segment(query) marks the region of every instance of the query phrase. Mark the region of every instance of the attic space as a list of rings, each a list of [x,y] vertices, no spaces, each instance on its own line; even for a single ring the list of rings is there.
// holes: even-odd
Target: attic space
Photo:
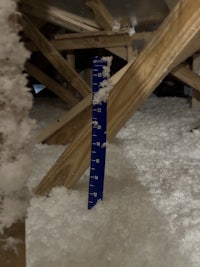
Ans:
[[[200,0],[56,0],[2,0],[0,7],[0,17],[3,25],[0,46],[1,73],[0,104],[0,231],[0,267],[6,267],[139,267],[200,267],[200,186],[199,182],[200,134]]]

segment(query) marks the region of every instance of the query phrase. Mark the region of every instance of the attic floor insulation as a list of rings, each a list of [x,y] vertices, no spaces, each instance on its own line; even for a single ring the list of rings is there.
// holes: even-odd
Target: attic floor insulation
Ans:
[[[87,202],[89,171],[84,174],[74,190],[68,190],[60,186],[53,189],[49,198],[33,196],[28,213],[27,226],[27,267],[34,267],[103,267],[200,267],[200,261],[200,153],[200,131],[196,130],[192,132],[192,128],[200,124],[200,112],[191,109],[187,99],[179,98],[159,98],[153,95],[148,100],[133,116],[118,134],[112,143],[108,144],[105,182],[104,201],[99,203],[95,208],[89,211],[87,209]],[[31,188],[37,185],[65,148],[61,146],[52,146],[36,144],[33,153],[34,164],[32,173],[28,180]],[[32,111],[32,116],[38,120],[39,127],[35,131],[34,135],[51,121],[64,112],[65,106],[50,99],[42,100],[38,99]]]

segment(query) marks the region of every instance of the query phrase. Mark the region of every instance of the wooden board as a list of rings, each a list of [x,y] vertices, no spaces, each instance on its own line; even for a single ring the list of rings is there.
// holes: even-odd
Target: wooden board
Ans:
[[[58,131],[61,128],[65,125],[67,124],[77,116],[84,110],[91,106],[92,97],[90,93],[89,95],[72,108],[65,114],[61,117],[54,123],[49,127],[42,132],[37,138],[38,143],[39,142],[43,142],[48,138]],[[65,141],[61,141],[63,142]],[[61,143],[63,144],[65,143]]]
[[[84,127],[86,125],[91,121],[91,116],[92,112],[91,107],[91,103],[88,107],[81,112],[77,114],[74,118],[70,120],[60,129],[50,136],[48,138],[45,142],[46,144],[51,145],[59,144],[60,145],[65,145],[73,142]]]
[[[177,3],[179,0],[165,0],[165,1],[167,5],[170,10],[173,8],[174,8],[174,7]]]
[[[131,45],[133,41],[137,40],[144,40],[144,42],[149,42],[153,35],[154,34],[150,32],[144,33],[137,33],[132,36],[129,36],[129,34],[124,32],[120,33],[109,32],[101,31],[103,32],[99,32],[89,33],[87,32],[75,34],[65,34],[56,36],[56,40],[50,40],[50,43],[58,50],[84,49],[97,48],[105,48],[114,47],[127,46]],[[36,46],[35,47],[33,43],[29,42],[25,44],[28,49],[33,52],[38,50]]]
[[[6,229],[4,235],[0,234],[0,266],[3,267],[24,267],[26,266],[25,245],[25,222],[20,222],[15,224],[11,227],[12,228]],[[13,238],[17,240],[18,240],[18,242],[14,247],[14,249],[7,247],[5,241],[8,238]]]
[[[128,35],[127,31],[125,30],[119,30],[118,32],[108,31],[100,30],[102,31],[90,32],[73,33],[65,34],[56,34],[54,37],[55,40],[70,39],[78,39],[90,37],[95,37],[93,38],[100,37],[108,36],[112,37],[113,36]],[[131,40],[138,40],[142,39],[149,40],[153,36],[154,32],[140,32],[136,33],[131,36],[129,36]]]
[[[38,17],[45,20],[56,24],[60,26],[76,32],[80,32],[85,31],[93,32],[99,30],[100,30],[99,26],[93,21],[86,19],[71,13],[54,7],[50,5],[37,0],[31,1],[27,0],[23,0],[19,2],[21,3],[20,7],[20,11],[25,14],[29,14],[29,15]],[[126,60],[127,58],[126,54],[126,50],[112,48],[107,49],[112,53]]]
[[[66,61],[62,56],[56,49],[47,39],[31,22],[27,17],[23,16],[21,19],[24,31],[26,34],[43,54],[48,60],[56,69],[72,86],[74,88],[80,93],[80,95],[84,97],[88,95],[91,90],[88,85],[84,82],[76,72]]]
[[[58,8],[49,4],[48,4],[43,1],[33,0],[35,1],[25,0],[21,0],[20,3],[20,11],[27,14],[36,16],[37,17],[43,20],[51,22],[68,29],[74,31],[81,31],[85,30],[90,31],[95,31],[100,29],[100,27],[93,21],[77,15]]]
[[[103,29],[108,30],[112,30],[114,25],[114,19],[111,14],[101,0],[83,0],[83,1],[93,12],[95,16],[97,22],[100,26]]]
[[[56,49],[60,51],[64,50],[79,49],[103,48],[115,47],[126,46],[131,44],[131,38],[126,34],[121,35],[117,34],[119,35],[107,36],[92,37],[94,36],[82,38],[84,37],[78,38],[71,38],[56,40],[52,40],[51,43]],[[32,51],[37,51],[36,49],[32,49],[32,47],[28,46],[27,47],[28,49]]]
[[[195,74],[196,72],[196,74],[200,79],[200,54],[199,52],[197,53],[193,56],[193,62],[192,67]],[[192,97],[192,108],[198,110],[200,109],[200,92],[195,90],[193,90]],[[196,90],[196,87],[192,87],[195,88]]]
[[[183,82],[184,83],[190,86],[195,89],[199,92],[200,92],[200,76],[195,73],[186,66],[179,66],[178,68],[173,71],[172,70],[172,75]]]
[[[73,134],[72,129],[78,130],[79,127],[76,126],[80,118],[87,118],[88,111],[86,111],[87,105],[84,105],[83,108],[78,110],[83,114],[79,116],[79,113],[74,113],[74,118],[70,117],[70,124],[69,122],[67,114],[61,117],[59,121],[59,124],[56,122],[49,127],[37,138],[38,142],[45,142],[49,144],[66,144],[73,140],[77,136]],[[199,50],[200,50],[200,34],[197,34],[192,43],[186,46],[183,50],[178,56],[174,62],[173,67],[176,67],[175,73],[180,77],[176,77],[180,79],[185,83],[192,83],[194,87],[198,87],[198,80],[194,79],[195,83],[190,79],[186,81],[187,74],[185,78],[181,73],[182,65],[181,69],[176,66]],[[111,78],[113,85],[116,84],[123,75],[127,69],[130,64],[128,64],[114,75]],[[194,106],[199,105],[199,100],[193,98]],[[151,40],[153,34],[146,36],[146,32],[145,35],[147,39]],[[82,33],[87,36],[92,33]],[[141,36],[138,36],[139,38],[143,38],[143,33],[141,33]],[[80,33],[71,35],[74,35],[78,37]],[[194,77],[189,74],[188,76]],[[198,94],[195,92],[195,96]],[[87,103],[90,105],[90,102]],[[65,137],[65,133],[67,133]],[[78,116],[78,118],[75,117]]]
[[[92,94],[91,94],[81,101],[69,111],[65,114],[61,116],[58,120],[50,125],[47,129],[43,130],[37,138],[37,142],[44,142],[50,144],[66,144],[70,142],[75,138],[76,134],[80,128],[79,123],[82,127],[89,119],[92,101]],[[111,82],[114,86],[119,81],[130,65],[132,63],[129,63],[119,71],[110,78]]]
[[[158,85],[161,81],[172,69],[177,59],[184,50],[193,40],[200,31],[200,0],[193,1],[189,0],[181,0],[171,12],[159,29],[151,41],[131,65],[117,84],[109,97],[108,110],[108,140],[111,140],[124,125],[127,121]],[[91,126],[89,122],[82,130],[79,135],[69,146],[60,157],[41,182],[36,189],[35,192],[42,195],[47,193],[51,190],[53,186],[59,185],[63,185],[69,188],[76,184],[80,177],[89,166],[91,143]]]
[[[27,62],[25,66],[27,73],[36,79],[38,81],[43,84],[50,90],[55,94],[62,100],[67,103],[70,107],[76,105],[78,102],[77,98],[69,91],[53,79],[37,67],[32,64],[29,62]]]

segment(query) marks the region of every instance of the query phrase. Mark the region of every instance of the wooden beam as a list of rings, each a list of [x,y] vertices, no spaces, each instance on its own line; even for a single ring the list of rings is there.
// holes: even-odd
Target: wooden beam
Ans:
[[[71,124],[69,127],[69,123],[76,118],[79,114],[83,113],[83,111],[90,109],[91,109],[92,99],[92,94],[91,94],[81,101],[69,111],[58,119],[57,121],[53,123],[39,135],[37,136],[36,141],[40,143],[44,142],[48,140],[47,144],[48,143],[50,144],[56,140],[57,140],[57,144],[65,144],[71,141],[72,141],[70,132],[68,133],[70,128],[70,131],[75,128],[77,123],[75,122],[80,119],[78,119],[73,123],[73,127]],[[121,78],[127,69],[130,65],[130,63],[129,63],[114,75],[111,78],[111,82],[114,86]],[[83,119],[85,118],[89,118],[88,111],[82,115],[80,115],[81,118],[85,125],[86,121]],[[60,133],[58,137],[55,136],[58,131],[59,130],[64,127],[65,125],[65,129]],[[59,137],[62,136],[62,138]]]
[[[25,222],[20,222],[15,224],[8,229],[5,229],[4,233],[0,235],[0,266],[3,267],[24,267],[26,266],[25,245]]]
[[[192,66],[193,71],[195,72],[198,77],[199,77],[200,73],[200,53],[197,53],[193,55],[193,59]],[[192,108],[198,110],[200,109],[200,92],[196,90],[192,90]]]
[[[89,19],[84,18],[66,11],[61,9],[57,8],[54,6],[47,4],[42,1],[35,0],[33,1],[25,0],[21,0],[20,3],[20,11],[23,13],[30,14],[28,15],[33,15],[43,20],[45,20],[56,24],[60,26],[76,32],[77,31],[81,31],[85,30],[90,31],[94,31],[99,30],[99,26],[93,21]]]
[[[88,95],[91,90],[88,85],[84,82],[76,72],[66,61],[56,49],[46,38],[30,21],[27,17],[23,16],[21,19],[24,31],[26,34],[43,54],[48,60],[57,70],[72,86],[74,88],[80,93],[80,95],[84,97]]]
[[[83,0],[87,6],[91,8],[95,16],[96,20],[101,27],[105,30],[113,30],[114,20],[112,16],[105,6],[101,0]],[[116,55],[125,60],[127,60],[127,54],[126,47],[119,47],[113,48],[113,47],[108,49],[110,52]]]
[[[107,30],[112,30],[114,25],[114,19],[111,14],[101,0],[83,0],[86,5],[92,10],[95,16],[97,22],[101,27],[102,29]]]
[[[83,120],[87,118],[88,114],[88,109],[90,108],[92,95],[90,96],[85,104],[80,108],[78,112],[73,112],[74,116],[70,116],[70,112],[68,115],[68,112],[60,117],[56,122],[51,125],[40,134],[37,138],[37,142],[44,142],[51,145],[54,144],[61,145],[65,145],[71,142],[76,136],[74,133],[78,132],[79,126],[77,125],[84,121]],[[170,73],[183,82],[189,85],[194,87],[198,92],[199,85],[199,81],[200,77],[195,74],[195,78],[193,73],[190,69],[185,70],[185,67],[181,65]],[[117,83],[122,77],[125,73],[128,68],[133,61],[126,65],[119,71],[111,77],[111,82],[114,87]],[[75,117],[78,116],[78,118]]]
[[[91,102],[89,100],[87,105],[83,105],[84,108],[78,113],[74,113],[75,116],[68,119],[68,114],[64,115],[60,118],[59,123],[55,122],[37,137],[38,142],[45,142],[49,144],[66,144],[70,142],[74,139],[76,135],[74,135],[73,131],[77,132],[79,128],[75,125],[79,122],[84,118],[87,118],[88,113],[87,109],[88,109]],[[196,34],[198,35],[193,39],[193,42],[186,46],[174,62],[173,67],[174,68],[196,52],[200,49],[200,34]],[[129,64],[128,64],[113,76],[111,77],[113,85],[115,85],[123,75],[128,68]],[[145,37],[150,40],[155,33],[138,33],[138,39]],[[78,39],[81,35],[86,36],[92,34],[87,32],[88,33],[81,33],[64,36],[69,38],[72,36]],[[105,33],[110,33],[110,30]],[[97,33],[92,33],[94,35]],[[73,130],[68,130],[72,128]],[[59,37],[62,38],[62,36]],[[178,68],[175,69],[178,70]],[[75,117],[78,116],[78,118]],[[180,71],[179,74],[180,76]]]
[[[27,73],[38,81],[43,84],[56,95],[62,100],[67,103],[70,107],[76,105],[78,102],[77,98],[69,91],[53,79],[40,69],[29,62],[27,62],[25,66]]]
[[[179,66],[178,68],[173,71],[172,70],[172,75],[183,82],[184,83],[190,86],[195,89],[199,92],[200,92],[200,76],[195,73],[186,66]]]
[[[140,28],[144,28],[142,29],[149,28],[149,25],[156,26],[161,24],[167,15],[167,13],[163,12],[156,12],[151,14],[150,14],[147,16],[141,16],[137,18],[137,26]]]
[[[84,110],[91,105],[92,97],[90,93],[89,95],[82,100],[75,106],[71,109],[64,115],[61,117],[54,123],[49,127],[42,132],[37,138],[38,143],[39,142],[43,142],[50,136],[60,129],[60,128],[66,124],[79,114]]]
[[[51,43],[56,49],[60,51],[64,50],[81,49],[101,48],[117,47],[130,45],[131,44],[131,40],[127,34],[123,34],[125,35],[106,36],[102,37],[93,37],[81,38],[56,40],[52,40]],[[25,46],[30,50],[33,51],[37,51],[31,43],[30,43]]]
[[[91,121],[91,116],[92,112],[91,107],[91,102],[92,96],[91,96],[87,104],[84,108],[85,109],[80,109],[78,113],[70,119],[68,118],[70,117],[65,115],[61,117],[63,123],[56,132],[51,134],[44,142],[50,145],[54,144],[65,145],[70,143],[73,142],[79,133],[82,129],[87,123],[89,121]],[[128,68],[130,66],[131,62],[124,67],[110,78],[110,80],[113,85],[114,86],[121,78]]]
[[[174,8],[174,7],[177,3],[179,0],[165,0],[165,1],[167,5],[170,10]]]
[[[108,105],[108,140],[111,140],[124,125],[131,116],[148,97],[161,81],[172,69],[181,52],[191,43],[200,30],[200,0],[193,1],[189,0],[181,0],[171,12],[159,29],[150,42],[139,55],[135,61],[130,66],[112,91],[109,98]],[[74,186],[89,165],[91,145],[91,123],[88,123],[81,131],[78,136],[69,146],[60,157],[41,182],[36,189],[35,192],[39,194],[46,194],[51,190],[53,186],[63,185],[69,188]]]
[[[91,32],[96,31],[100,29],[98,25],[96,24],[94,25],[91,21],[78,16],[73,14],[66,11],[61,10],[41,2],[36,1],[22,0],[23,1],[21,6],[20,7],[20,11],[23,13],[33,15],[42,19],[46,18],[45,19],[60,26],[76,32],[88,31]],[[120,57],[125,60],[127,60],[127,58],[126,51],[121,49],[121,50],[113,48],[109,48],[108,50],[112,53]]]
[[[127,33],[111,33],[108,35],[106,31],[104,35],[100,32],[93,34],[86,33],[74,34],[69,34],[69,36],[65,34],[63,35],[61,39],[61,35],[59,35],[59,39],[49,41],[56,49],[61,51],[62,50],[80,49],[101,48],[117,47],[126,46],[131,46],[132,41],[137,40],[143,39],[147,43],[153,35],[153,33],[138,33],[134,34],[131,38]],[[38,49],[33,45],[35,44],[28,42],[30,43],[26,43],[26,47],[30,50],[33,51],[37,51]]]
[[[56,34],[54,37],[55,40],[70,39],[80,39],[90,37],[100,37],[111,36],[109,37],[115,36],[128,35],[127,31],[123,30],[117,31],[119,32],[108,31],[100,30],[102,31],[90,32],[71,33],[67,34]],[[138,40],[142,39],[149,40],[151,39],[154,33],[155,32],[139,32],[128,37],[132,40]]]
[[[89,101],[88,100],[88,105],[81,107],[85,107],[79,112],[81,113],[74,113],[74,117],[70,117],[70,120],[68,120],[68,114],[64,115],[60,118],[59,123],[56,122],[51,125],[39,136],[38,137],[38,142],[45,142],[49,144],[65,144],[70,142],[74,139],[76,135],[75,136],[74,132],[77,132],[79,128],[76,124],[81,124],[83,118],[87,118],[88,114],[88,109],[91,102]],[[180,54],[174,62],[173,68],[177,66],[175,65],[180,64],[180,63],[200,49],[200,34],[197,34],[197,37],[195,37],[193,42],[186,46],[186,47]],[[112,77],[111,77],[113,85],[117,83],[118,81],[123,75],[127,69],[129,65],[128,63],[127,65]],[[149,34],[146,36],[146,33],[141,33],[141,39],[145,35],[149,40],[152,38],[152,34]],[[77,34],[71,34],[74,36],[78,38],[79,37],[79,33]],[[87,35],[91,33],[83,33],[84,36],[89,36]],[[77,119],[76,116],[77,116],[79,117]],[[180,76],[180,71],[179,74]],[[79,114],[82,113],[84,114]]]

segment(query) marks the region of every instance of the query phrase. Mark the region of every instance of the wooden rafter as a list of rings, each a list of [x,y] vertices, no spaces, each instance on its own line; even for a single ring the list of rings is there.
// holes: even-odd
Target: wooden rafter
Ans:
[[[180,55],[189,44],[193,41],[200,30],[200,0],[193,1],[189,0],[181,0],[171,12],[144,50],[130,66],[112,91],[109,98],[108,109],[108,140],[111,140],[124,125],[130,117],[147,98],[160,82],[172,69],[177,60],[179,60]],[[89,166],[91,143],[91,126],[89,122],[80,132],[76,139],[70,145],[59,158],[56,163],[49,171],[43,180],[36,189],[35,192],[39,194],[46,194],[56,185],[63,185],[69,188],[75,185],[75,184],[83,173]]]
[[[66,78],[72,86],[74,88],[80,93],[80,95],[84,97],[88,95],[90,91],[91,91],[89,87],[80,77],[76,72],[66,61],[62,56],[56,49],[47,39],[30,21],[27,17],[23,16],[21,19],[24,31],[26,34],[33,42],[42,53],[64,78]]]
[[[61,117],[54,123],[49,127],[42,132],[37,138],[38,143],[39,142],[43,142],[50,136],[57,131],[63,126],[72,120],[79,114],[84,110],[91,105],[92,97],[90,93],[87,97],[86,97],[75,106],[71,109],[64,115]],[[64,140],[63,141],[64,143]]]
[[[25,0],[21,0],[20,10],[22,13],[29,14],[53,23],[65,28],[66,28],[72,31],[79,32],[85,31],[92,32],[99,30],[100,30],[99,26],[94,22],[71,13],[57,8],[50,5],[48,5],[37,0],[33,1]],[[126,50],[124,47],[120,48],[114,48],[116,47],[112,48],[107,49],[112,53],[116,55],[125,60],[127,60]]]
[[[111,14],[105,6],[101,0],[83,0],[87,6],[91,8],[95,16],[96,20],[103,30],[113,30],[114,20],[114,19]],[[125,60],[127,60],[127,51],[126,47],[111,47],[113,48],[108,48],[109,51],[114,54]]]
[[[30,15],[29,14],[29,18],[36,27],[40,29],[40,28],[44,26],[47,22],[37,17]]]
[[[86,5],[92,10],[95,16],[97,22],[101,27],[102,29],[107,30],[112,30],[114,25],[114,19],[111,14],[101,0],[83,0]]]
[[[32,15],[41,19],[44,20],[54,23],[62,27],[64,27],[70,30],[77,32],[85,30],[90,31],[94,31],[99,30],[99,26],[93,21],[89,19],[84,18],[66,11],[45,3],[42,1],[35,0],[33,1],[25,0],[21,0],[20,11],[27,14]]]
[[[45,141],[45,143],[50,144],[58,144],[65,145],[72,142],[76,137],[81,129],[84,127],[87,122],[87,120],[91,121],[91,106],[92,94],[91,96],[87,98],[84,104],[78,104],[79,108],[79,110],[77,113],[73,107],[74,112],[72,113],[67,113],[62,116],[54,123],[47,129],[38,136],[37,140],[41,142]],[[130,65],[132,63],[130,62],[121,69],[110,78],[111,83],[112,83],[114,87],[122,77]],[[74,114],[71,117],[70,114]],[[76,109],[77,111],[77,106]]]
[[[199,52],[193,55],[192,68],[193,72],[198,75],[199,78],[200,68],[200,52],[198,51]],[[192,108],[195,109],[200,110],[200,92],[196,90],[193,89],[191,93],[192,93]]]
[[[35,78],[38,81],[43,84],[50,90],[55,94],[62,100],[67,103],[70,107],[76,105],[78,102],[77,98],[73,95],[71,91],[69,91],[44,72],[29,62],[27,62],[25,67],[28,74]]]
[[[82,123],[82,119],[87,117],[89,113],[87,109],[89,109],[90,101],[89,101],[87,106],[81,106],[85,107],[78,113],[74,117],[68,120],[68,114],[62,116],[59,120],[51,125],[43,132],[37,138],[38,142],[45,142],[49,144],[65,144],[71,142],[75,137],[74,132],[77,132],[79,128],[77,125]],[[177,67],[176,66],[183,62],[187,58],[197,52],[200,48],[200,34],[197,34],[192,43],[186,46],[174,62],[173,68],[176,69],[171,72],[174,76],[176,75],[180,76],[176,78],[180,78],[186,84],[190,83],[194,84],[190,86],[192,86],[198,90],[197,76],[195,80],[195,84],[190,80],[185,81],[186,77],[190,76],[192,77],[191,73],[187,73],[185,78],[181,73],[183,66]],[[128,64],[118,72],[111,78],[114,86],[118,81],[123,75],[127,69]],[[153,36],[149,35],[149,40]]]
[[[119,36],[123,35],[127,36],[127,31],[123,30],[117,31],[119,32],[108,31],[100,30],[102,31],[90,32],[73,33],[65,34],[59,34],[55,35],[55,39],[57,40],[68,39],[79,39],[83,38],[92,37],[97,38],[95,37],[100,37],[111,36],[109,37],[115,36]],[[136,33],[131,36],[129,36],[131,40],[138,40],[143,39],[148,40],[152,37],[153,33],[154,32],[139,32],[137,33]]]
[[[51,125],[43,132],[37,138],[38,142],[45,142],[49,144],[66,144],[70,142],[77,136],[73,133],[78,131],[80,127],[76,126],[82,124],[85,117],[86,119],[89,113],[88,111],[90,102],[88,102],[88,106],[85,107],[81,110],[80,108],[80,113],[77,113],[74,117],[69,120],[67,114],[62,116],[59,120]],[[175,66],[176,68],[175,72],[174,70],[170,73],[175,73],[175,75],[179,75],[179,79],[182,79],[183,82],[187,84],[190,82],[191,84],[191,80],[186,82],[185,78],[180,73],[182,66],[176,67],[176,66],[183,62],[187,58],[197,52],[200,48],[200,34],[197,34],[192,43],[186,46],[174,62],[173,69]],[[112,77],[113,84],[116,84],[122,76],[129,65],[128,64]],[[196,81],[192,86],[196,87],[197,92],[198,90],[198,86]],[[151,37],[149,35],[149,40]],[[197,81],[197,79],[194,80]]]
[[[151,25],[160,25],[163,21],[165,18],[167,14],[160,12],[156,12],[156,13],[151,15],[150,17],[150,15],[146,17],[139,17],[137,21],[138,28],[139,27],[144,28],[148,28],[150,24]]]
[[[57,121],[53,123],[46,129],[37,137],[37,142],[41,143],[47,141],[48,138],[48,143],[51,143],[53,139],[54,141],[58,139],[63,141],[58,143],[61,144],[65,144],[69,142],[72,137],[71,136],[71,129],[74,133],[74,129],[77,125],[76,120],[76,116],[79,116],[84,119],[82,120],[85,125],[85,121],[84,118],[88,118],[89,116],[87,109],[91,110],[92,96],[91,94],[81,101],[74,107],[69,111],[58,119]],[[110,78],[111,82],[114,86],[118,82],[125,72],[130,64],[131,63],[129,63],[119,71]],[[55,136],[55,133],[63,127],[65,127],[62,132],[57,135],[59,136]],[[75,120],[72,125],[74,126],[68,124]],[[49,139],[51,139],[51,142],[49,142]],[[60,138],[61,134],[62,138]]]
[[[178,68],[173,71],[172,70],[172,75],[183,82],[184,83],[190,86],[199,92],[200,92],[200,76],[195,73],[186,66],[179,66]]]
[[[78,123],[80,126],[79,118],[82,118],[81,121],[85,118],[87,118],[89,113],[91,115],[91,110],[90,106],[92,97],[90,96],[86,101],[84,105],[78,111],[73,113],[74,116],[69,116],[68,112],[60,117],[55,123],[53,123],[46,129],[37,137],[37,142],[44,142],[50,144],[65,145],[72,141],[75,137],[74,132],[77,132],[79,127],[77,127]],[[184,66],[180,65],[171,72],[172,75],[184,83],[192,87],[198,92],[200,89],[200,77],[192,71]],[[116,84],[123,75],[127,69],[130,63],[129,63],[112,77],[111,78],[113,86]],[[77,104],[80,105],[81,103]]]
[[[60,34],[59,39],[53,40],[49,42],[59,51],[65,50],[78,49],[102,48],[119,47],[126,46],[130,46],[133,40],[139,40],[141,39],[146,41],[144,42],[148,42],[153,35],[154,34],[150,32],[144,33],[137,33],[130,37],[127,33],[122,32],[124,33],[106,32],[102,31],[93,33],[91,33],[65,34],[63,35],[61,39],[61,35]],[[34,44],[29,42],[26,45],[27,48],[32,51],[37,51],[37,49],[38,48],[34,47]]]
[[[170,10],[176,5],[179,0],[165,0],[165,1],[167,5]]]

